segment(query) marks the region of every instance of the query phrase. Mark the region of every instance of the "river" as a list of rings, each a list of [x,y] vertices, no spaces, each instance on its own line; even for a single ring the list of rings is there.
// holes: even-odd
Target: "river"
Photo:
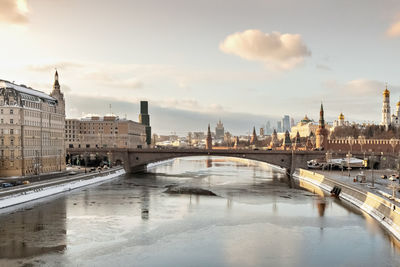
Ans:
[[[189,157],[179,159],[154,167],[144,174],[129,175],[96,185],[15,207],[11,210],[3,210],[0,216],[0,266],[400,266],[400,251],[397,244],[379,224],[368,215],[339,200],[327,196],[323,197],[298,188],[290,182],[280,170],[259,162],[219,157]],[[179,187],[202,188],[213,192],[217,196],[164,193],[170,186]]]

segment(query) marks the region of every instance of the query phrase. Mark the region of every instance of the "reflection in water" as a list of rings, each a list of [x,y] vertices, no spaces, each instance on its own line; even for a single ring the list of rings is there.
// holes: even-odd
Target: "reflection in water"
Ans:
[[[222,158],[193,157],[179,159],[140,175],[131,175],[102,184],[75,191],[55,199],[47,200],[32,208],[9,214],[0,215],[0,266],[26,265],[73,266],[186,266],[194,265],[201,266],[348,266],[400,265],[399,252],[394,249],[395,243],[371,217],[336,199],[324,196],[323,192],[310,188],[307,192],[289,184],[286,176],[265,164],[252,161]],[[166,194],[166,187],[173,186],[197,187],[211,191],[218,196],[210,196],[187,194]]]
[[[58,202],[57,206],[47,204],[43,204],[39,207],[32,208],[28,206],[25,208],[21,208],[9,215],[5,214],[0,215],[1,222],[0,227],[0,258],[16,258],[38,256],[54,252],[62,252],[66,247],[66,213],[65,202],[62,197]]]
[[[148,220],[149,218],[150,203],[150,199],[149,192],[147,187],[142,187],[141,198],[140,196],[141,204],[141,216],[142,220]]]
[[[317,199],[317,204],[318,212],[320,217],[323,217],[325,213],[326,205],[325,197],[321,197]]]
[[[212,166],[212,160],[213,159],[210,158],[206,159],[206,166],[207,168],[211,168]]]

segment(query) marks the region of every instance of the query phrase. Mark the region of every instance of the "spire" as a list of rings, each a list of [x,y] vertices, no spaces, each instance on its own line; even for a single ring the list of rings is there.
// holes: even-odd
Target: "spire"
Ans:
[[[319,126],[319,128],[325,128],[324,114],[323,105],[321,101],[320,113]]]
[[[206,140],[206,149],[212,149],[212,139],[210,127],[210,124],[208,124],[208,128]]]
[[[57,69],[55,73],[54,86],[53,84],[53,89],[58,89],[58,90],[60,89],[59,78]]]

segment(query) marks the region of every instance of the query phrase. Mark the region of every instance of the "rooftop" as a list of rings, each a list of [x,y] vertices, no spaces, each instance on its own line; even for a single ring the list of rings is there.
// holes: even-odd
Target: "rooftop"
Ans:
[[[30,87],[28,87],[24,85],[18,85],[8,81],[0,79],[0,88],[11,88],[21,93],[32,95],[43,99],[49,100],[56,101],[56,99],[41,91],[36,90]]]

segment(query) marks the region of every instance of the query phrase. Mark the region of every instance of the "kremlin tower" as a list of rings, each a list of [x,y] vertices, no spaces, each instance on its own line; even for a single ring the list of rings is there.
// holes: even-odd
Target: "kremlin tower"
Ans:
[[[390,124],[391,124],[390,105],[390,92],[387,88],[387,85],[386,88],[383,93],[383,99],[382,114],[382,118],[381,125],[385,126],[385,127],[387,130]]]
[[[210,129],[210,125],[209,123],[208,128],[206,142],[206,149],[212,149],[212,138]]]
[[[319,127],[316,131],[316,148],[322,150],[327,149],[328,141],[328,131],[325,127],[324,114],[323,105],[321,102],[320,115],[319,123]]]

